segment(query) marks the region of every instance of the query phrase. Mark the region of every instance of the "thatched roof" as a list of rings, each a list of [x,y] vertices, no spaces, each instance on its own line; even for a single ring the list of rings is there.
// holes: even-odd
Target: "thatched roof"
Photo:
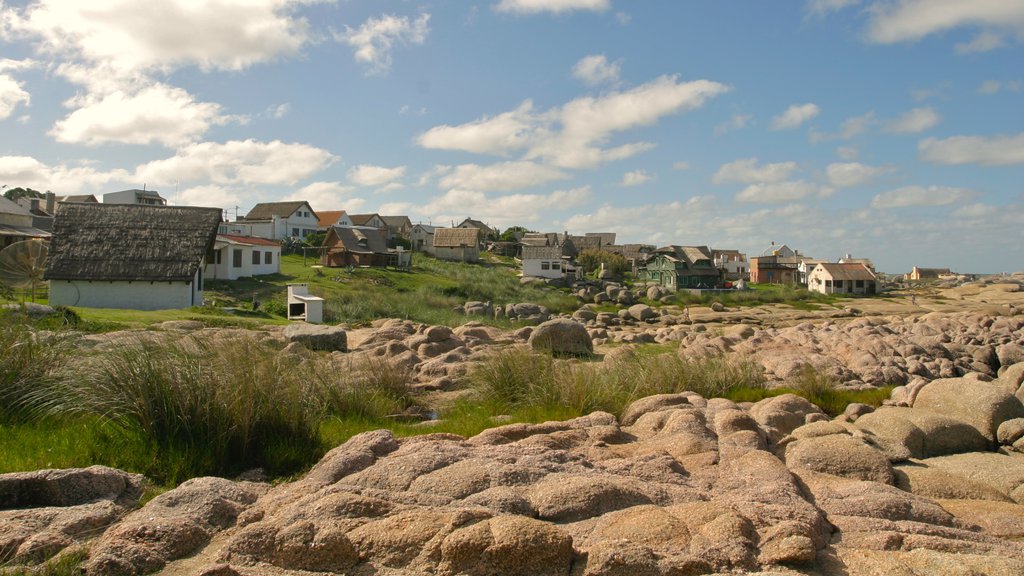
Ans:
[[[221,209],[210,208],[122,204],[63,203],[55,219],[53,237],[44,278],[52,280],[182,281],[192,280],[204,256],[213,245],[221,219]]]
[[[406,215],[385,216],[381,215],[379,217],[385,222],[387,226],[392,228],[411,227],[412,225],[411,220]]]
[[[385,230],[369,227],[332,226],[324,240],[323,246],[329,252],[345,251],[355,253],[380,253],[384,254],[388,253],[386,234]]]
[[[315,216],[316,214],[306,201],[290,201],[283,202],[259,203],[248,212],[244,218],[246,220],[268,220],[275,216],[282,218],[290,217],[293,213],[301,207],[306,206]]]
[[[534,260],[538,259],[549,260],[555,260],[560,259],[566,255],[564,251],[564,245],[555,245],[551,246],[523,246],[521,260]]]
[[[858,263],[821,263],[816,266],[821,268],[828,273],[831,278],[835,280],[876,280],[875,276],[864,264]]]
[[[465,246],[472,247],[477,246],[479,242],[480,230],[475,228],[437,228],[434,233],[433,244],[434,247],[452,248]]]

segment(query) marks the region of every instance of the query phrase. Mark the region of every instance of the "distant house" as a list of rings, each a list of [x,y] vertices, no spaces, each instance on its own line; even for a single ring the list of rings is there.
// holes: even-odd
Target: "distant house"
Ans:
[[[716,266],[725,280],[734,281],[747,278],[749,273],[749,266],[746,255],[735,249],[716,249],[712,248],[711,252]]]
[[[397,216],[379,216],[384,222],[388,232],[388,238],[390,242],[396,238],[409,239],[413,225],[408,217],[403,215]]]
[[[433,253],[438,259],[463,262],[478,262],[480,252],[480,231],[475,228],[438,228],[434,230],[433,243]]]
[[[536,247],[545,246],[553,246],[559,244],[559,235],[556,233],[542,233],[531,232],[524,234],[519,243],[523,246],[532,246]]]
[[[410,233],[411,246],[413,251],[422,252],[433,254],[433,238],[437,228],[431,225],[415,224]]]
[[[263,238],[226,235],[217,235],[213,249],[206,257],[205,275],[207,279],[232,280],[244,277],[280,273],[281,246],[279,242]]]
[[[764,250],[759,257],[750,258],[750,281],[756,283],[787,284],[795,284],[800,282],[800,263],[808,257],[784,244],[778,245],[772,243],[770,247]]]
[[[846,264],[857,263],[862,264],[866,267],[873,272],[876,271],[872,261],[868,258],[856,258],[849,254],[846,254],[844,257],[839,259],[837,263]]]
[[[220,208],[210,208],[125,204],[63,203],[58,211],[44,278],[50,281],[49,304],[57,305],[148,310],[185,308],[203,304],[204,259],[214,245],[221,214]]]
[[[860,263],[819,263],[811,272],[808,279],[808,289],[823,294],[858,294],[862,295],[875,294],[877,290],[877,279],[874,273],[866,266]]]
[[[949,268],[922,268],[914,266],[910,273],[905,276],[905,279],[910,280],[916,280],[937,279],[941,276],[948,276],[952,274]]]
[[[95,195],[88,194],[86,195],[74,195],[56,196],[54,207],[52,212],[55,216],[59,210],[61,203],[98,203],[98,200]]]
[[[522,250],[522,276],[528,277],[554,279],[562,278],[569,272],[575,270],[575,266],[571,264],[571,257],[566,253],[563,245],[554,244],[542,246],[523,245]]]
[[[47,231],[52,231],[53,219],[56,207],[56,197],[54,193],[50,192],[46,192],[42,198],[24,196],[17,199],[17,203],[23,207],[28,208],[33,217],[32,222],[32,226],[39,229]]]
[[[595,237],[600,238],[600,243],[602,246],[615,245],[616,233],[612,232],[588,232],[584,234],[588,238]]]
[[[705,246],[681,246],[672,245],[656,249],[645,265],[639,272],[640,280],[666,287],[671,290],[694,288],[717,288],[720,284],[720,274],[716,267],[710,250]]]
[[[233,222],[225,222],[219,229],[220,234],[257,237],[275,240],[282,240],[288,238],[303,238],[318,231],[319,217],[307,202],[303,201],[260,203],[253,207],[245,217]]]
[[[45,239],[51,236],[50,232],[34,226],[34,216],[31,210],[0,195],[0,249],[16,242],[36,238]]]
[[[652,255],[656,249],[656,246],[647,244],[633,244],[615,245],[603,245],[602,250],[623,256],[630,264],[632,273],[636,275],[640,269],[644,267],[647,261]]]
[[[157,191],[133,189],[109,193],[103,195],[103,203],[108,204],[132,204],[162,206],[167,205],[167,200],[161,196]]]
[[[387,247],[385,230],[370,227],[356,226],[352,227],[344,226],[333,226],[328,231],[323,243],[321,253],[321,265],[332,267],[362,266],[379,267],[393,265],[398,265],[397,257],[390,253]]]
[[[354,224],[345,210],[338,210],[334,211],[321,211],[317,212],[318,218],[318,224],[317,226],[319,231],[326,231],[331,227],[336,225],[341,226],[353,226]]]
[[[480,230],[480,235],[481,241],[492,240],[496,240],[499,234],[499,231],[480,221],[469,218],[467,218],[455,227],[460,228],[475,228]]]
[[[375,213],[371,214],[351,214],[350,217],[353,226],[362,227],[370,227],[383,230],[387,230],[387,223],[378,214]]]
[[[825,263],[829,263],[828,260],[811,258],[801,258],[797,267],[797,282],[802,285],[807,286],[810,274],[818,264]]]

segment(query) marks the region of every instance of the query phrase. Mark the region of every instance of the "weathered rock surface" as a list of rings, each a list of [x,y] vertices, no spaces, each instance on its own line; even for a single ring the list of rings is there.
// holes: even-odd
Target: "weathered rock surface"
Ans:
[[[312,350],[337,351],[347,351],[347,332],[343,327],[302,323],[292,323],[285,327],[284,336],[290,342],[297,342]]]
[[[560,355],[589,355],[593,353],[593,343],[585,327],[581,324],[573,320],[559,318],[543,322],[532,331],[528,341],[533,350]]]
[[[647,397],[626,408],[622,422],[601,411],[570,421],[500,426],[470,438],[445,433],[397,439],[388,430],[363,433],[334,449],[300,480],[276,486],[209,478],[194,479],[162,495],[116,523],[91,543],[86,568],[88,574],[224,574],[253,575],[588,574],[596,576],[746,573],[811,574],[931,573],[1020,574],[1024,563],[1024,454],[986,451],[973,444],[942,440],[932,447],[930,422],[956,426],[992,446],[971,423],[924,408],[885,408],[860,415],[853,424],[845,416],[829,421],[817,408],[792,395],[747,405],[685,393]],[[0,549],[21,561],[51,555],[76,539],[60,522],[34,545],[42,554],[13,554],[27,539]],[[17,521],[0,523],[0,536],[36,520],[54,517],[53,504],[21,497]],[[998,409],[989,416],[996,429],[1016,420]],[[454,335],[438,329],[425,336],[440,342]],[[978,386],[969,378],[943,385]],[[112,522],[96,508],[89,518]]]

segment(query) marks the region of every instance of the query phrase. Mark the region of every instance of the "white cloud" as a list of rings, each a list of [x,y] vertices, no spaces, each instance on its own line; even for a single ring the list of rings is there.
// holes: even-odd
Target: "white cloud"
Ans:
[[[1003,46],[1005,42],[1002,34],[987,31],[979,34],[969,42],[956,43],[954,50],[959,54],[966,54],[987,52]]]
[[[525,160],[541,159],[561,168],[591,168],[606,162],[626,158],[653,148],[653,144],[646,142],[634,142],[607,149],[602,147],[614,133],[654,124],[662,117],[702,106],[705,101],[729,90],[725,85],[706,80],[679,82],[675,76],[664,76],[627,91],[611,93],[598,98],[585,97],[570,101],[563,106],[542,113],[534,112],[531,101],[526,101],[515,110],[491,118],[487,117],[458,126],[443,125],[432,128],[418,138],[417,143],[426,148],[457,150],[488,154],[506,155],[526,148]]]
[[[368,74],[382,74],[390,69],[392,62],[391,53],[396,43],[411,45],[423,45],[430,30],[428,26],[430,15],[425,13],[414,20],[404,16],[384,15],[377,18],[371,17],[357,29],[346,27],[345,33],[335,33],[335,40],[351,45],[355,50],[354,57],[356,61],[368,65]]]
[[[167,70],[186,65],[196,65],[203,69],[241,70],[253,64],[297,54],[301,47],[310,40],[307,21],[291,16],[292,10],[308,0],[228,0],[217,2],[197,2],[189,0],[165,0],[158,3],[138,2],[134,0],[105,0],[85,2],[78,0],[39,0],[22,9],[8,11],[8,23],[12,32],[37,40],[37,52],[59,55],[81,61],[106,64],[119,74],[158,69]]]
[[[642,169],[625,173],[622,178],[621,185],[627,187],[632,187],[641,185],[650,181],[654,178]]]
[[[968,164],[977,164],[989,166],[1024,164],[1024,133],[1013,135],[979,136],[957,136],[940,140],[931,138],[918,142],[918,155],[921,160],[935,164],[953,165]]]
[[[687,170],[691,168],[690,164],[686,161],[678,161],[673,164],[672,168],[675,170]]]
[[[272,118],[276,119],[280,119],[284,117],[289,113],[291,109],[291,105],[288,103],[284,103],[274,107],[268,108],[268,113]]]
[[[47,165],[34,158],[26,156],[0,156],[0,182],[6,183],[11,187],[21,186],[43,191],[51,190],[59,194],[70,194],[85,190],[94,191],[111,183],[130,181],[131,177],[125,170],[113,170],[105,173],[87,165],[78,166],[63,164],[52,166]]]
[[[348,170],[347,175],[348,180],[354,184],[361,186],[367,186],[371,187],[382,186],[393,183],[404,176],[406,169],[405,165],[392,168],[370,165],[358,165]]]
[[[851,139],[865,132],[869,127],[875,123],[875,114],[873,110],[861,116],[849,118],[842,123],[839,136],[843,139]]]
[[[732,183],[752,184],[757,183],[778,183],[787,180],[797,168],[797,164],[793,161],[758,165],[758,158],[747,158],[733,161],[721,166],[712,179],[715,184]]]
[[[930,107],[924,107],[910,110],[899,118],[890,122],[885,126],[888,132],[904,134],[917,133],[930,129],[937,125],[940,120],[940,116]]]
[[[859,4],[861,0],[808,0],[806,4],[806,9],[808,14],[814,16],[824,16],[831,12],[839,11],[850,6]]]
[[[240,204],[244,201],[239,191],[219,185],[201,185],[183,190],[176,194],[175,204],[190,206],[223,207],[233,207]]]
[[[675,76],[664,76],[625,92],[614,93],[598,98],[585,97],[571,101],[553,114],[562,128],[561,132],[549,135],[546,130],[527,154],[527,159],[542,158],[557,166],[569,168],[591,168],[608,161],[623,159],[652,148],[653,144],[645,142],[631,143],[608,149],[601,148],[613,133],[654,124],[662,117],[702,106],[705,101],[730,90],[724,85],[706,79],[680,83]]]
[[[820,108],[815,103],[807,103],[803,104],[795,104],[790,106],[781,114],[772,119],[772,130],[783,130],[796,128],[807,121],[817,116],[820,112]]]
[[[1018,1],[998,0],[973,0],[969,1],[947,0],[897,0],[889,2],[875,2],[870,10],[871,17],[866,35],[870,41],[885,44],[916,41],[930,35],[961,27],[980,29],[982,35],[994,36],[1010,33],[1020,36],[1024,33],[1024,3]],[[993,47],[994,40],[990,38],[976,41],[976,48]]]
[[[30,101],[30,96],[28,92],[23,89],[22,84],[7,74],[0,74],[0,120],[8,118],[14,111],[19,104],[29,105]]]
[[[857,159],[859,155],[859,152],[857,148],[850,146],[841,146],[836,149],[836,153],[839,158],[846,161],[852,161]]]
[[[828,180],[831,185],[837,188],[846,188],[859,186],[870,182],[883,175],[894,171],[894,168],[885,166],[870,166],[855,162],[848,163],[833,163],[828,166],[826,170],[826,175]]]
[[[474,218],[502,228],[513,225],[524,225],[550,217],[551,212],[576,207],[589,201],[592,195],[589,185],[572,189],[555,191],[549,194],[530,194],[488,195],[480,191],[451,190],[422,207],[419,212],[437,222],[460,221],[471,213]]]
[[[1006,91],[1018,93],[1024,90],[1024,82],[1017,80],[1004,82],[996,80],[988,80],[979,85],[978,92],[982,94],[995,94],[1005,89]]]
[[[591,55],[582,58],[572,69],[573,76],[587,84],[593,86],[606,83],[613,84],[618,82],[621,68],[621,61],[609,63],[603,54]]]
[[[563,222],[563,229],[582,232],[598,230],[616,232],[623,241],[655,243],[661,245],[680,242],[680,237],[700,237],[703,242],[709,241],[709,232],[720,233],[721,229],[715,226],[721,222],[716,218],[715,195],[689,197],[688,200],[657,204],[640,204],[632,203],[626,206],[603,205],[589,213],[572,215]]]
[[[805,181],[786,181],[784,182],[764,183],[752,184],[736,195],[736,200],[740,202],[755,203],[779,203],[796,201],[820,193],[820,187]]]
[[[978,219],[988,219],[999,215],[1002,210],[1002,207],[980,203],[976,203],[963,206],[956,209],[951,213],[955,218]]]
[[[208,181],[215,184],[284,184],[291,185],[320,171],[337,159],[326,150],[303,144],[288,144],[278,141],[260,142],[251,140],[231,141],[222,144],[209,142],[191,144],[179,150],[175,156],[141,165],[136,170],[136,178],[143,182],[162,183]]]
[[[448,189],[458,189],[482,191],[508,191],[531,187],[569,178],[568,174],[555,168],[525,161],[516,161],[483,166],[475,164],[467,164],[456,166],[454,170],[440,178],[439,186]]]
[[[185,90],[161,84],[157,84],[133,94],[117,91],[103,96],[80,107],[64,119],[56,122],[50,133],[60,142],[93,145],[111,142],[133,144],[147,144],[158,143],[170,147],[181,145],[201,137],[212,125],[225,123],[228,119],[222,115],[218,104],[196,102]]]
[[[738,130],[746,127],[754,117],[750,114],[742,114],[736,113],[729,120],[716,126],[714,130],[716,135],[721,135],[731,131]]]
[[[977,192],[966,189],[940,186],[925,187],[921,186],[908,186],[879,194],[874,197],[871,202],[871,208],[882,209],[927,206],[941,206],[965,202],[977,196]]]
[[[575,11],[605,11],[611,7],[611,0],[502,0],[494,7],[495,11],[522,14],[535,14],[545,12],[558,14]]]
[[[318,181],[307,185],[282,198],[282,201],[308,201],[314,210],[346,210],[350,212],[357,210],[366,202],[362,199],[349,197],[355,188],[336,181]]]
[[[430,149],[453,150],[503,156],[528,146],[531,134],[539,120],[533,111],[532,102],[526,100],[515,110],[492,117],[484,117],[479,120],[456,126],[443,125],[434,127],[418,137],[417,142],[420,146]]]

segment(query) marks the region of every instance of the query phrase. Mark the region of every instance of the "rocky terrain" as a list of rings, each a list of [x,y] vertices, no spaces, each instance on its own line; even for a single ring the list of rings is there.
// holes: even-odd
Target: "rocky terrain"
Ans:
[[[504,345],[589,348],[602,355],[629,343],[660,342],[684,355],[741,354],[757,359],[771,378],[782,382],[808,363],[853,387],[900,383],[886,407],[851,406],[835,419],[792,394],[741,405],[688,393],[648,397],[632,403],[619,418],[601,411],[572,421],[498,426],[471,438],[439,433],[400,439],[383,430],[362,434],[335,448],[299,480],[280,484],[198,477],[138,507],[144,478],[104,467],[0,475],[0,557],[19,564],[84,551],[88,574],[254,575],[259,574],[443,574],[676,575],[742,573],[789,574],[1023,574],[1024,568],[1024,320],[1018,283],[958,287],[912,303],[899,299],[858,300],[845,307],[810,312],[781,306],[731,310],[627,307],[606,317],[584,307],[570,320],[523,307],[541,325],[506,331],[472,322],[454,329],[390,319],[356,331],[345,327],[295,327],[263,333],[293,355],[317,348],[341,358],[380,356],[410,368],[420,388],[449,390],[473,361]],[[151,339],[190,333],[227,338],[232,332],[179,321],[145,333]],[[85,344],[102,348],[139,332],[88,336]]]

